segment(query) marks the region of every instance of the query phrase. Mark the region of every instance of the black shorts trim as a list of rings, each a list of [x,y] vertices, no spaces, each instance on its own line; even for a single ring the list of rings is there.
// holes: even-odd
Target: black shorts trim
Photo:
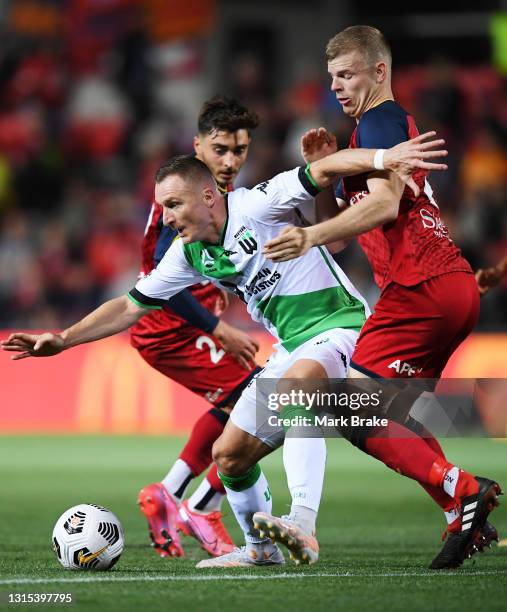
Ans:
[[[228,396],[219,403],[215,405],[215,408],[222,408],[229,405],[232,401],[235,403],[243,391],[257,374],[262,371],[262,367],[256,366],[245,378],[242,382],[240,382]]]
[[[352,368],[372,378],[377,378],[379,379],[383,377],[364,367],[359,365],[355,362],[351,360],[349,363],[349,368]]]
[[[220,408],[218,407],[212,407],[207,413],[211,415],[223,425],[225,426],[229,418],[229,414]]]

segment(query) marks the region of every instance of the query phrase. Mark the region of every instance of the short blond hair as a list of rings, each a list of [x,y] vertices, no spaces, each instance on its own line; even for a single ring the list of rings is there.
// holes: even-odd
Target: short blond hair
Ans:
[[[382,32],[376,28],[364,25],[358,25],[349,27],[343,30],[330,39],[326,47],[326,58],[328,62],[333,60],[338,56],[355,51],[359,51],[365,58],[369,64],[374,64],[380,61],[385,61],[390,68],[392,60],[390,45]]]

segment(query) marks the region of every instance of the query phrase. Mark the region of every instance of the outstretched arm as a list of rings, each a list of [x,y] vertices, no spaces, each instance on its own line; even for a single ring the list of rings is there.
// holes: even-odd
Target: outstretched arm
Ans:
[[[415,195],[419,196],[419,189],[411,176],[415,169],[434,170],[447,170],[447,165],[424,160],[438,158],[448,155],[446,150],[435,150],[435,147],[443,145],[445,141],[441,139],[428,141],[437,132],[431,131],[407,141],[402,142],[384,151],[383,155],[375,161],[375,155],[380,150],[376,149],[344,149],[317,161],[311,164],[308,169],[315,184],[321,189],[325,188],[341,177],[379,170],[390,170],[412,189]]]
[[[299,227],[288,226],[281,231],[279,236],[266,242],[263,252],[267,258],[277,262],[287,261],[303,255],[313,246],[325,245],[337,241],[347,241],[378,226],[396,219],[398,212],[400,200],[405,185],[398,177],[391,173],[379,172],[370,175],[367,182],[370,193],[362,199],[360,206],[349,207],[333,218],[312,226],[303,228]]]
[[[324,245],[336,241],[346,241],[367,231],[396,219],[398,212],[400,200],[406,183],[417,197],[419,189],[410,174],[417,168],[444,170],[448,166],[424,161],[429,158],[445,156],[447,152],[443,150],[429,150],[433,147],[443,144],[443,140],[424,142],[436,132],[428,132],[408,141],[404,141],[385,151],[383,157],[384,170],[379,170],[369,173],[367,182],[369,193],[361,200],[361,206],[351,206],[333,218],[313,226],[305,228],[287,226],[276,238],[266,242],[263,252],[268,258],[278,262],[285,261],[304,255],[312,246]],[[369,149],[348,149],[336,153],[313,163],[308,169],[314,182],[320,187],[325,187],[338,177],[344,175],[370,171],[374,164],[375,150]],[[372,165],[365,168],[368,163]]]
[[[76,324],[61,332],[56,334],[48,332],[41,334],[13,333],[5,340],[0,343],[1,348],[6,351],[16,352],[12,359],[17,360],[29,357],[45,357],[55,355],[67,349],[77,345],[101,339],[115,334],[128,328],[150,311],[136,304],[125,295],[111,300],[103,304]]]
[[[194,326],[206,333],[210,333],[215,329],[219,322],[218,316],[203,306],[192,294],[188,289],[185,289],[169,299],[164,307],[170,309],[192,326]]]

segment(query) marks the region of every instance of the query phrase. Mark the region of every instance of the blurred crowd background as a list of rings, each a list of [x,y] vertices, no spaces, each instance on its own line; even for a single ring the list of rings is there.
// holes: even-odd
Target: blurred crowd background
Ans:
[[[237,2],[205,0],[1,0],[0,11],[0,328],[60,328],[73,322],[105,300],[132,288],[140,265],[140,245],[152,197],[154,172],[161,162],[175,154],[191,152],[198,111],[204,99],[219,93],[233,96],[259,113],[261,125],[254,135],[250,156],[237,184],[247,187],[300,163],[299,138],[306,129],[323,125],[336,132],[340,146],[346,146],[354,124],[342,114],[330,90],[323,50],[328,38],[344,27],[361,22],[380,27],[392,42],[394,55],[394,90],[399,102],[414,115],[421,131],[435,128],[446,141],[450,154],[448,172],[431,175],[429,179],[451,234],[474,268],[489,266],[507,254],[507,102],[506,79],[507,31],[501,2],[459,3],[461,12],[453,14],[436,5],[414,1],[411,14],[398,14],[387,8],[381,16],[373,2],[362,2],[360,10],[351,2],[283,0]],[[344,269],[373,304],[377,295],[369,268],[359,248],[351,244],[340,257]],[[480,330],[507,330],[507,287],[506,283],[483,299]],[[246,328],[250,324],[241,306],[233,306],[230,317]]]

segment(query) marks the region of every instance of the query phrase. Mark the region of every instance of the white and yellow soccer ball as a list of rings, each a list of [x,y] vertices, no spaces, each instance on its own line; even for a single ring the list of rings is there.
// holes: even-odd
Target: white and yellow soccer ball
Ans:
[[[124,535],[123,528],[118,518],[106,508],[93,504],[80,504],[70,508],[60,516],[53,530],[52,538],[53,548],[58,559],[64,568],[75,570],[108,570],[116,564],[124,548]]]

